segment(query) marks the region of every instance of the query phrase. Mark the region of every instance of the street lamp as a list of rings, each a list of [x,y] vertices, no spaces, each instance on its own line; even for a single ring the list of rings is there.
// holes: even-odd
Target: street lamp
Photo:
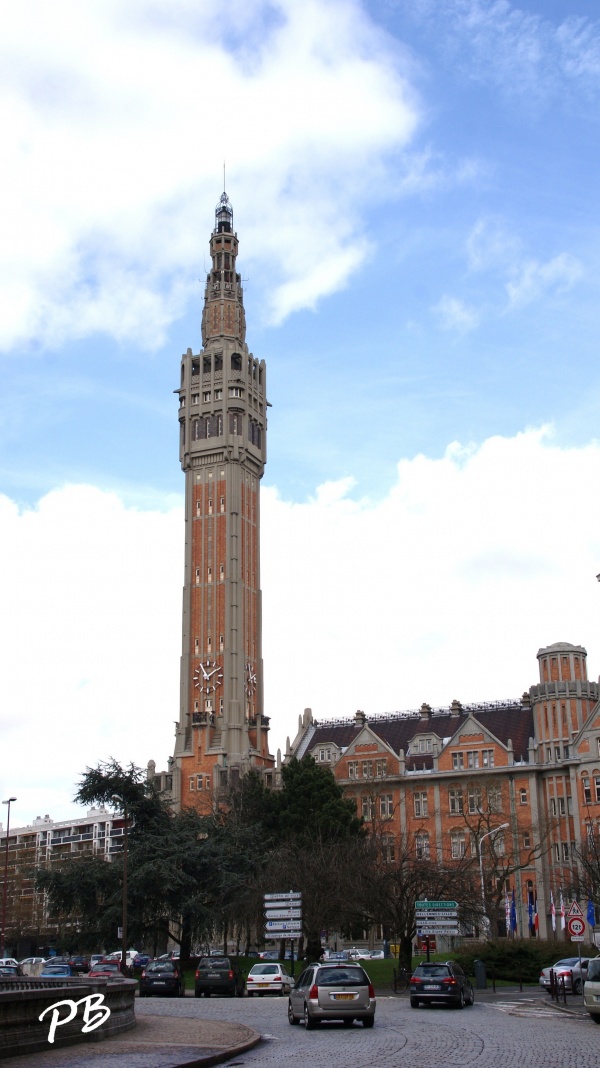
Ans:
[[[121,971],[123,975],[127,975],[127,871],[128,849],[127,822],[127,805],[123,798],[119,795],[112,795],[112,800],[118,802],[122,808],[124,820],[123,861],[122,909],[122,929],[121,952]]]
[[[8,865],[9,843],[10,817],[10,804],[18,799],[15,797],[11,797],[1,803],[8,805],[7,818],[7,823],[5,849],[4,878],[2,913],[2,922],[0,934],[0,958],[3,958],[5,954],[6,914],[8,881]]]
[[[509,827],[509,823],[507,822],[487,832],[478,838],[478,847],[482,905],[484,925],[487,929],[489,935],[491,925],[486,912],[485,891],[485,887],[483,870],[482,849],[482,842],[488,837],[496,833],[505,828]]]

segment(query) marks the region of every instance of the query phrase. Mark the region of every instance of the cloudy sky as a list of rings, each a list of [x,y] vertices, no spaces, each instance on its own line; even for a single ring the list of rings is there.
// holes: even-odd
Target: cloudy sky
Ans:
[[[269,457],[262,492],[262,568],[266,710],[272,719],[272,750],[285,745],[306,705],[323,718],[470,701],[517,697],[537,679],[537,648],[562,639],[588,647],[590,676],[600,671],[600,461],[599,280],[600,15],[593,0],[234,0],[25,1],[5,7],[0,52],[1,175],[0,308],[0,793],[17,796],[12,818],[19,825],[47,812],[57,819],[74,815],[73,787],[85,767],[107,757],[166,765],[177,715],[183,561],[182,476],[178,462],[176,397],[181,351],[200,348],[201,284],[224,162],[240,247],[250,347],[268,365]]]

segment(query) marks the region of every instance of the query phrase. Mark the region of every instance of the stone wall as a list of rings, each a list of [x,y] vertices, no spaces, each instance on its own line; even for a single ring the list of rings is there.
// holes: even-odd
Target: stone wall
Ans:
[[[51,979],[47,978],[23,977],[0,979],[0,1059],[18,1054],[25,1054],[81,1042],[97,1042],[135,1027],[135,981],[121,978],[105,980],[80,977]],[[49,1011],[41,1022],[39,1016],[51,1006],[64,1001],[79,1002],[76,1015],[69,1022],[56,1027],[53,1045],[48,1039],[53,1013]],[[92,995],[102,995],[102,1003],[95,998],[95,1004],[105,1006],[110,1010],[110,1015],[95,1029],[84,1034],[86,1004],[80,1001]],[[62,1005],[60,1011],[61,1019],[69,1015],[69,1006]]]

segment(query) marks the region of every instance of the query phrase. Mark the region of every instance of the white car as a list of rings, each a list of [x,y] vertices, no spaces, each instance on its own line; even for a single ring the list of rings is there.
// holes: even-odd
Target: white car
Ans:
[[[0,958],[0,966],[18,966],[19,962],[14,958],[4,957],[6,958]]]
[[[271,962],[261,962],[253,966],[248,975],[246,983],[246,990],[248,997],[256,996],[262,996],[266,994],[275,994],[279,996],[289,995],[293,982],[292,978],[281,963]]]

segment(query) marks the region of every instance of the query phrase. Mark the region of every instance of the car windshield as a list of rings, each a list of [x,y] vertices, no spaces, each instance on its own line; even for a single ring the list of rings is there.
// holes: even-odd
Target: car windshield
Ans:
[[[424,977],[429,977],[434,978],[447,976],[449,972],[448,966],[443,965],[428,964],[430,965],[421,965],[417,967],[414,973],[415,976]]]
[[[324,968],[319,972],[318,979],[318,985],[336,985],[340,984],[349,985],[368,985],[369,981],[363,969],[358,967],[352,968],[337,967],[335,968]]]
[[[256,965],[252,967],[250,974],[255,975],[271,975],[279,973],[279,966],[274,964],[268,965]]]

